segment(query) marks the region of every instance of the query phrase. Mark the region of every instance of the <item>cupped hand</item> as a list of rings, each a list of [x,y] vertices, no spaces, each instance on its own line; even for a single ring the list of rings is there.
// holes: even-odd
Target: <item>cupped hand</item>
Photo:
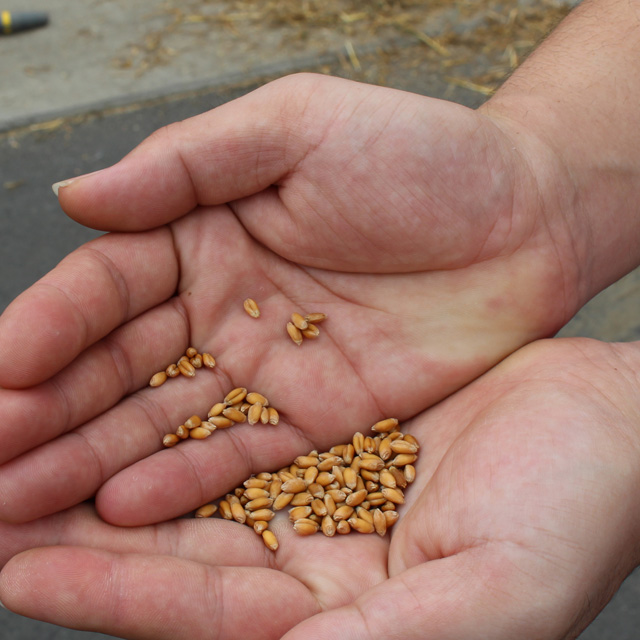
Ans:
[[[0,320],[0,492],[0,520],[22,522],[64,509],[96,493],[99,513],[111,522],[130,525],[161,521],[188,511],[265,466],[279,466],[302,449],[329,446],[383,417],[408,418],[450,394],[525,343],[556,331],[582,303],[567,220],[553,204],[554,155],[534,135],[452,103],[324,77],[296,76],[272,84],[210,112],[160,130],[115,166],[60,186],[59,197],[65,212],[84,224],[113,232],[80,248],[10,305]],[[231,388],[242,385],[266,394],[283,415],[280,430],[240,426],[200,443],[187,443],[168,451],[161,450],[161,438],[195,413],[202,415]],[[175,361],[190,344],[218,359],[214,373],[202,372],[192,381],[174,379],[159,389],[144,388],[151,375]],[[295,347],[284,330],[292,311],[328,313],[319,338]],[[254,297],[263,312],[259,320],[250,319],[241,308],[245,297]]]
[[[297,639],[335,637],[363,640],[399,638],[571,639],[594,618],[638,561],[639,512],[636,497],[640,479],[640,403],[637,395],[640,345],[609,345],[587,340],[550,340],[525,347],[473,383],[403,426],[422,443],[416,477],[390,536],[363,535],[298,537],[284,518],[271,521],[281,546],[273,555],[249,527],[222,520],[181,520],[127,530],[103,523],[86,504],[26,525],[0,525],[4,568],[0,577],[0,600],[16,612],[62,625],[104,632],[132,639]]]

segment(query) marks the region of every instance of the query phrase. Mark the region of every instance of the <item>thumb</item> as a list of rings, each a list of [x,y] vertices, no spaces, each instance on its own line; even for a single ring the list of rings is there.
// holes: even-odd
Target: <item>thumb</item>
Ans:
[[[474,548],[450,557],[434,560],[412,568],[376,586],[349,605],[318,614],[300,623],[284,636],[281,640],[307,640],[311,638],[332,637],[332,632],[339,628],[341,640],[467,640],[471,638],[488,638],[500,640],[576,637],[587,621],[577,629],[573,629],[576,619],[581,619],[569,605],[568,597],[561,598],[551,585],[542,586],[529,571],[523,571],[513,556],[519,552],[488,553],[485,548]]]
[[[321,85],[334,79],[310,75],[298,75],[277,80],[253,92],[208,112],[158,130],[118,163],[100,171],[57,183],[53,186],[64,212],[83,225],[102,230],[139,231],[163,225],[186,214],[197,205],[216,205],[252,195],[281,180],[316,142],[320,134],[319,127],[305,127],[300,124],[308,97]],[[338,86],[352,83],[337,81]],[[293,129],[304,129],[302,135]]]

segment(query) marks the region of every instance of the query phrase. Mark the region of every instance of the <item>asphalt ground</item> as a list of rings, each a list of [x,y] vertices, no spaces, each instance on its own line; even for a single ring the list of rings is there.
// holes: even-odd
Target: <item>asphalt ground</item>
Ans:
[[[288,71],[291,62],[284,61],[283,66],[253,67],[250,74],[240,72],[203,80],[189,86],[175,80],[166,82],[162,89],[135,94],[123,92],[114,97],[63,106],[52,105],[39,111],[30,108],[26,97],[21,110],[21,120],[5,121],[4,133],[0,133],[0,245],[2,252],[0,267],[0,310],[71,251],[98,234],[71,221],[62,214],[49,186],[55,181],[101,168],[118,160],[151,132],[164,125],[210,109]],[[456,77],[470,79],[474,86],[454,81],[434,50],[402,37],[360,47],[355,59],[347,54],[342,46],[298,58],[294,67],[373,82],[459,102],[471,107],[478,106],[487,96],[480,90],[495,59],[476,50],[456,68]],[[590,303],[561,331],[561,335],[579,335],[610,341],[640,340],[640,271],[636,271],[606,290]],[[625,583],[607,608],[581,636],[581,640],[634,640],[640,637],[640,571],[636,571]],[[0,608],[0,640],[85,640],[109,637],[98,634],[70,630],[26,619]],[[97,1],[90,4],[105,11],[123,3]],[[0,86],[0,116],[10,94]],[[83,94],[91,94],[91,86],[86,84]],[[70,94],[77,89],[70,85]]]

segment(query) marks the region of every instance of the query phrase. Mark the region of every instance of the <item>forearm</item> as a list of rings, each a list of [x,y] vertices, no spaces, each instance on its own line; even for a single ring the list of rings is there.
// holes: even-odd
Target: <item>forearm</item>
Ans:
[[[545,206],[565,220],[569,231],[566,249],[575,253],[578,276],[579,296],[584,302],[640,263],[640,1],[636,0],[586,0],[573,11],[481,110],[524,139],[532,136],[551,152],[538,156],[534,170],[539,176]]]

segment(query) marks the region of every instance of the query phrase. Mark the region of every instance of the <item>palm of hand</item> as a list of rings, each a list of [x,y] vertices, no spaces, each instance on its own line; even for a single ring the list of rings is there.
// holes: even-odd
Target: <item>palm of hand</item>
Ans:
[[[107,548],[108,553],[74,547],[29,551],[8,564],[0,586],[2,601],[28,615],[137,638],[208,637],[214,628],[221,639],[247,636],[258,638],[288,638],[324,637],[339,628],[342,637],[369,638],[407,637],[480,637],[505,638],[574,637],[596,614],[638,559],[631,556],[638,527],[634,498],[637,475],[639,405],[634,401],[632,369],[618,348],[589,341],[555,341],[538,344],[518,352],[482,378],[409,423],[407,427],[423,444],[416,477],[390,539],[375,536],[297,537],[285,521],[272,524],[282,544],[274,557],[249,528],[224,521],[181,520],[130,530],[117,529],[98,520],[86,506],[27,525],[2,525],[7,557],[22,548],[53,542]],[[36,588],[40,599],[30,597]]]
[[[531,187],[533,179],[508,161],[507,142],[483,117],[456,106],[381,90],[334,95],[304,112],[301,125],[324,122],[296,154],[294,140],[270,163],[267,147],[253,152],[260,161],[227,185],[216,172],[224,172],[228,144],[210,145],[206,157],[182,152],[185,159],[199,157],[202,162],[189,168],[196,195],[170,183],[174,173],[130,171],[137,161],[144,165],[145,144],[113,169],[115,185],[129,174],[161,187],[158,192],[104,186],[112,195],[105,200],[98,187],[74,197],[90,215],[105,201],[112,224],[148,225],[162,198],[170,198],[172,215],[226,196],[236,198],[231,205],[200,209],[152,232],[99,239],[52,274],[49,283],[18,304],[5,320],[12,330],[35,336],[28,349],[46,355],[39,372],[12,367],[13,382],[50,374],[61,360],[78,352],[124,320],[123,326],[89,349],[43,388],[10,393],[14,410],[39,415],[46,409],[49,423],[34,420],[34,430],[11,436],[5,460],[66,431],[75,430],[8,463],[0,471],[0,480],[9,499],[2,507],[2,518],[18,522],[67,507],[89,496],[111,477],[98,496],[99,511],[108,520],[122,524],[140,524],[174,517],[224,492],[253,472],[282,465],[300,453],[344,441],[382,416],[410,417],[458,388],[522,344],[555,328],[566,316],[558,283],[562,267],[552,247],[541,248],[543,231],[524,225],[525,212],[514,208],[521,182]],[[242,427],[156,455],[161,437],[194,412],[202,412],[237,384],[268,394],[285,417],[279,431]],[[217,375],[169,383],[165,388],[136,392],[153,372],[178,357],[189,343],[217,355]],[[318,340],[297,348],[287,339],[283,326],[292,310],[328,312],[330,319]],[[256,322],[244,315],[241,302],[247,295],[258,299],[264,316]],[[52,328],[62,333],[54,342],[29,323],[51,316]],[[377,141],[365,125],[374,117],[388,125]],[[212,112],[201,121],[218,118],[229,126],[229,114]],[[189,139],[187,122],[176,129],[176,137]],[[10,359],[18,339],[2,351]],[[71,300],[60,304],[59,289]],[[418,140],[407,145],[407,130]],[[18,362],[32,362],[29,352]]]

